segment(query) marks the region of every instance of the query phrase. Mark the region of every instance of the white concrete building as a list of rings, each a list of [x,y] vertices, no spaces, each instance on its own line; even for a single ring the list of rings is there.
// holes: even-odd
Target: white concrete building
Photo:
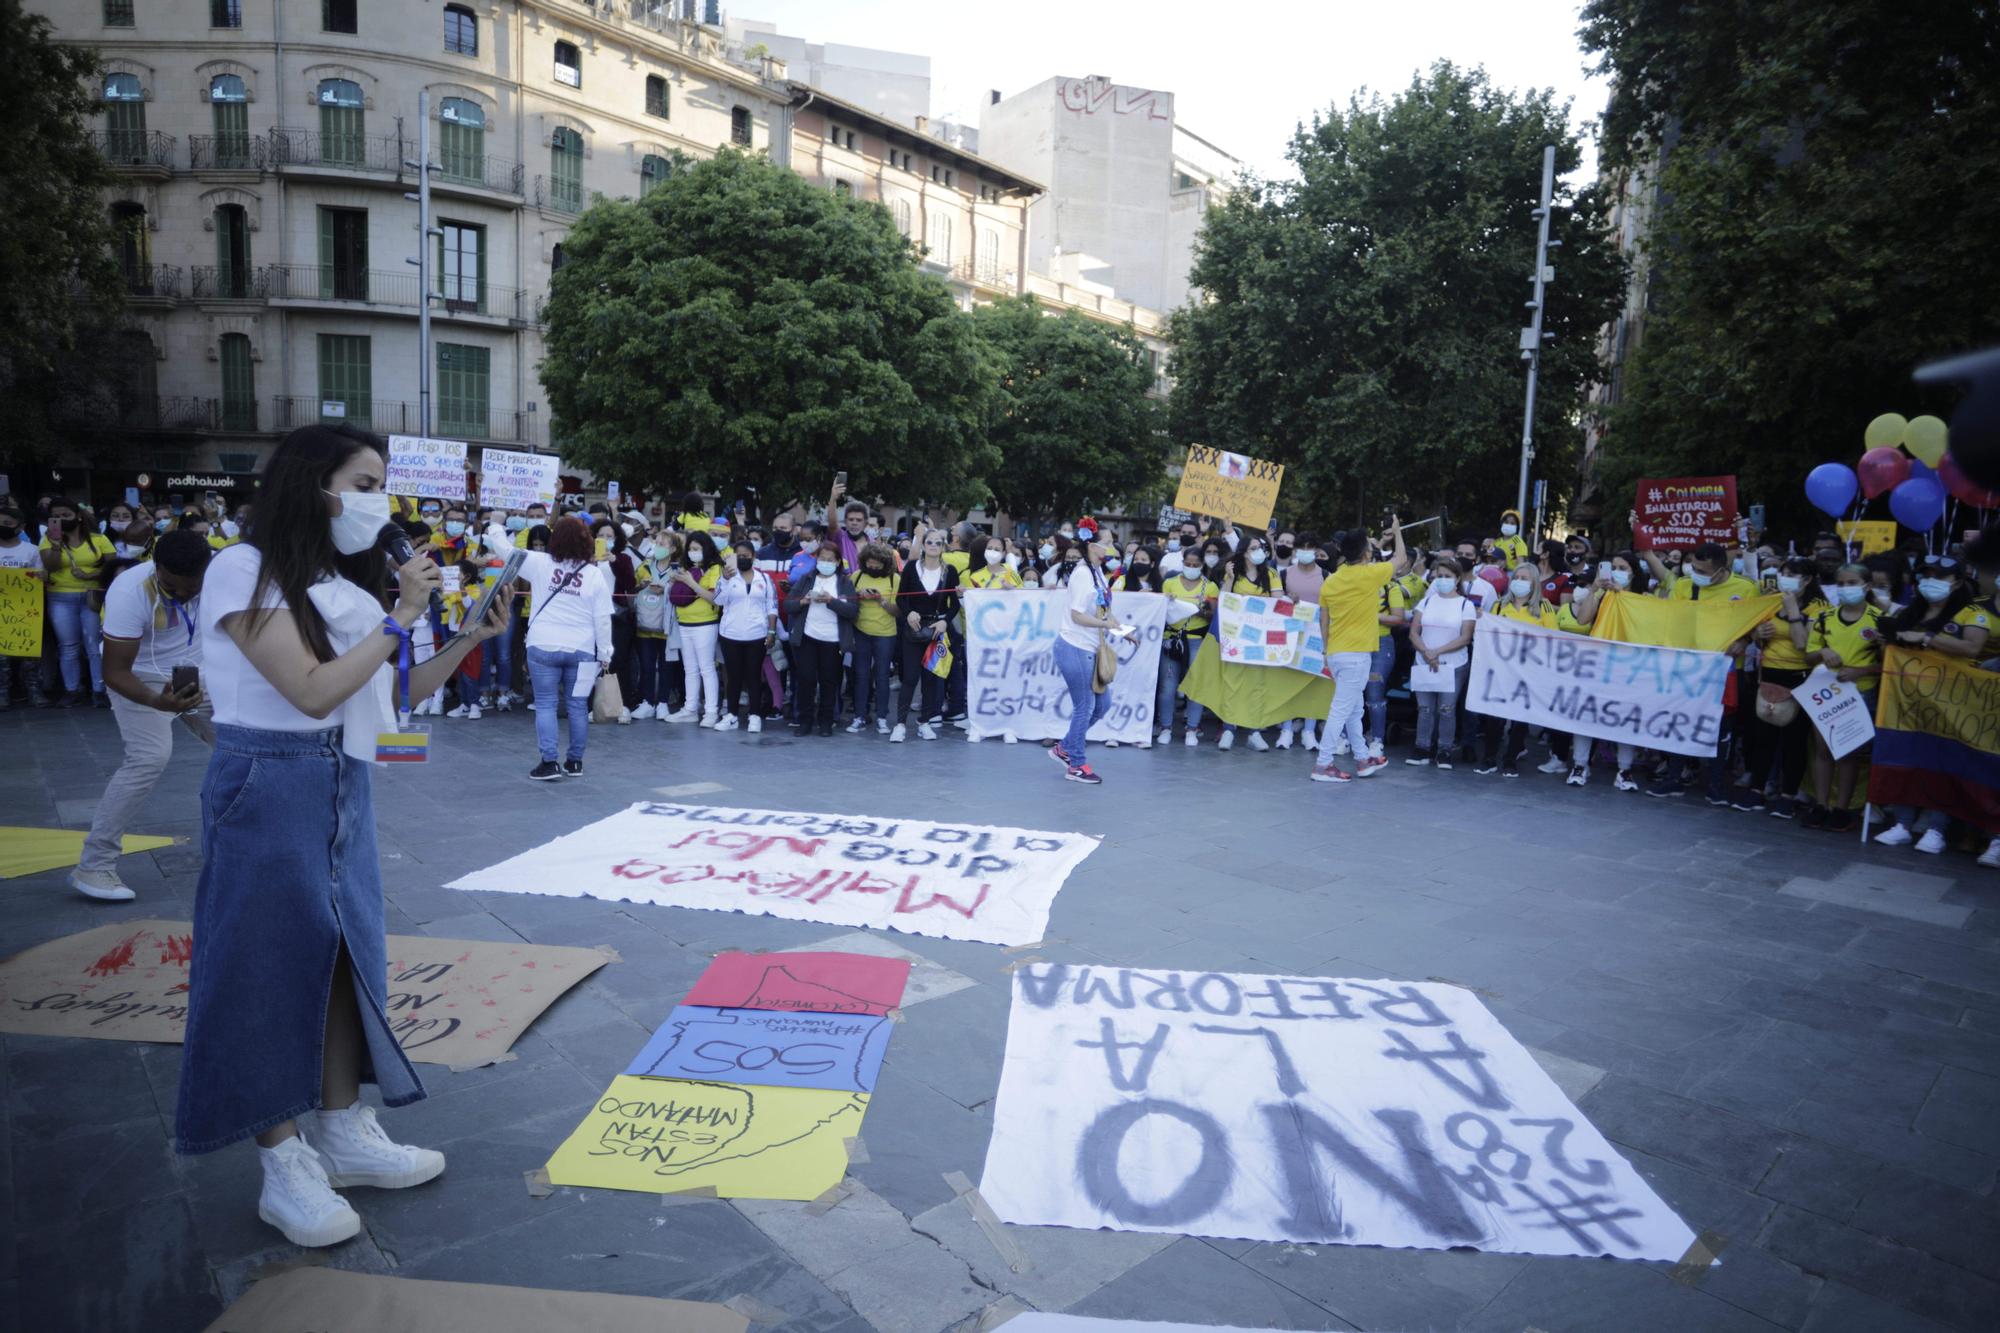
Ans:
[[[1156,311],[1169,311],[1187,302],[1194,239],[1206,209],[1226,196],[1242,163],[1176,122],[1172,92],[1119,85],[1102,76],[1053,78],[982,108],[979,142],[984,156],[1045,184],[1046,192],[1030,209],[1029,269],[1066,283],[1091,283],[1108,288],[1119,298]]]
[[[928,117],[931,100],[931,62],[928,56],[827,42],[813,42],[778,32],[775,23],[725,16],[724,29],[729,50],[746,55],[759,50],[785,61],[792,78],[909,130]]]

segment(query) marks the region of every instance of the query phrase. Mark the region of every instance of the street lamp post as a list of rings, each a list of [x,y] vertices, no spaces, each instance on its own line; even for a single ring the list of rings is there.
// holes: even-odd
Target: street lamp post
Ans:
[[[1538,237],[1533,280],[1533,297],[1528,303],[1531,314],[1531,324],[1520,332],[1520,352],[1528,367],[1516,512],[1526,515],[1530,469],[1534,455],[1533,426],[1546,282],[1554,275],[1547,262],[1556,152],[1554,144],[1544,148],[1539,206],[1534,213],[1538,223]]]

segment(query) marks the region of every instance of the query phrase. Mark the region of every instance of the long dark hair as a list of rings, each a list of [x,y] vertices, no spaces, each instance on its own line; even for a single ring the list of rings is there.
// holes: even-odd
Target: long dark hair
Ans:
[[[1921,629],[1933,624],[1948,625],[1959,612],[1976,599],[1978,589],[1970,580],[1971,572],[1961,565],[1958,570],[1938,573],[1952,579],[1953,587],[1945,600],[1939,603],[1930,603],[1919,594],[1887,621],[1886,632],[1892,634]],[[1919,582],[1926,571],[1919,569]]]
[[[385,557],[373,547],[352,555],[340,555],[333,543],[324,490],[332,475],[363,449],[373,449],[387,464],[388,448],[384,438],[350,426],[309,425],[292,431],[279,445],[265,466],[257,494],[257,520],[244,541],[259,553],[260,567],[248,608],[253,629],[271,610],[263,605],[268,593],[274,590],[291,613],[305,643],[318,661],[327,662],[336,656],[327,635],[326,623],[308,596],[311,586],[334,574],[355,583],[382,601],[386,611]]]
[[[1145,554],[1151,564],[1142,573],[1128,561],[1125,572],[1121,577],[1121,585],[1125,590],[1160,592],[1163,581],[1160,564],[1161,552],[1155,544],[1143,544],[1132,555]]]

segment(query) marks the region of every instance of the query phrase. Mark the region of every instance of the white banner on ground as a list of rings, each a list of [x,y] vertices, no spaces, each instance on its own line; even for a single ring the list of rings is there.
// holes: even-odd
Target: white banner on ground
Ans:
[[[595,898],[783,917],[1006,945],[1028,944],[1044,939],[1051,902],[1073,868],[1099,844],[1091,835],[906,819],[642,802],[563,837],[456,880],[448,888]]]
[[[995,1120],[980,1191],[1004,1222],[1243,1239],[1677,1260],[1695,1237],[1470,991],[1448,985],[1043,964],[1017,970]]]
[[[964,593],[967,652],[969,724],[974,736],[989,737],[1009,732],[1025,740],[1058,739],[1066,735],[1071,711],[1068,689],[1054,663],[1053,646],[1069,601],[1067,590],[968,590]],[[1130,637],[1112,640],[1120,660],[1107,713],[1087,734],[1088,741],[1150,742],[1167,598],[1154,592],[1114,592],[1112,614],[1136,630]]]
[[[1730,660],[1725,654],[1589,638],[1488,615],[1481,618],[1476,629],[1466,704],[1471,711],[1574,734],[1690,756],[1713,756],[1719,738]]]
[[[481,451],[478,504],[486,508],[523,509],[532,504],[553,505],[559,484],[559,457],[487,447]]]
[[[388,494],[462,502],[467,496],[467,447],[466,442],[393,434],[389,439],[390,453],[386,474],[386,489]]]
[[[1867,698],[1853,683],[1840,682],[1832,670],[1821,664],[1791,693],[1826,743],[1833,758],[1838,760],[1870,743],[1876,734]]]

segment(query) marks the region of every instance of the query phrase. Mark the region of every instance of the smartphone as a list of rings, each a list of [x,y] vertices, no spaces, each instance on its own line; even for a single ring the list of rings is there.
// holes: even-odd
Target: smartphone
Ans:
[[[184,664],[173,667],[170,679],[170,690],[177,695],[199,685],[199,674],[198,667]]]
[[[526,551],[516,548],[509,555],[498,577],[485,587],[463,621],[459,633],[463,634],[483,623],[495,598],[510,595],[512,587],[518,578],[520,569],[525,560]]]
[[[842,470],[837,472],[834,479],[834,483],[837,488],[845,488],[848,480],[848,471]]]

